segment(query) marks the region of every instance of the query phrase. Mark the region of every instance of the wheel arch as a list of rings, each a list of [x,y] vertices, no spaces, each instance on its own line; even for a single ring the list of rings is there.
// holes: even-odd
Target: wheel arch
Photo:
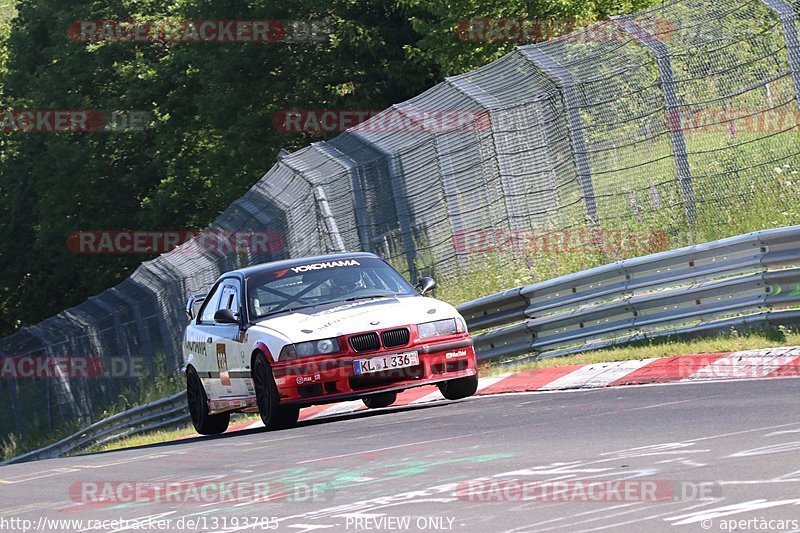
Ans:
[[[259,353],[263,353],[271,366],[275,362],[270,350],[261,340],[255,344],[251,353],[250,363],[250,367],[251,373],[255,366],[256,357]]]

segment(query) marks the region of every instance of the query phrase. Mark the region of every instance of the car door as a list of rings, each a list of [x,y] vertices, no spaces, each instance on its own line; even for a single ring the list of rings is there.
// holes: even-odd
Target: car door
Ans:
[[[235,383],[233,378],[240,369],[240,339],[242,335],[239,324],[226,324],[215,321],[214,316],[219,309],[225,308],[232,309],[236,314],[239,310],[238,297],[239,293],[239,280],[235,278],[226,278],[219,282],[209,295],[198,317],[196,328],[206,341],[204,363],[197,369],[206,386],[210,399],[246,395],[248,391],[239,378]]]
[[[248,385],[250,378],[247,359],[243,341],[247,333],[237,324],[220,329],[220,340],[216,344],[215,349],[219,362],[221,383],[230,390],[229,395],[238,396],[249,395],[251,391]],[[223,286],[219,305],[219,309],[228,309],[238,316],[243,310],[241,283],[239,279],[226,280]],[[221,370],[224,365],[225,371]]]

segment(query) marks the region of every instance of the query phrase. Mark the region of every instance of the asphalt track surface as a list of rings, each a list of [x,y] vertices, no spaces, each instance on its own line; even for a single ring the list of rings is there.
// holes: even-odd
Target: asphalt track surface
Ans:
[[[96,531],[454,531],[462,532],[532,531],[800,531],[800,378],[743,381],[624,387],[572,392],[511,394],[376,411],[301,424],[298,428],[274,433],[253,430],[108,453],[0,467],[0,529],[21,531],[24,519],[31,530]],[[152,488],[135,496],[117,482],[136,482]],[[183,482],[184,492],[173,492],[172,500],[166,497],[169,482]],[[90,503],[95,485],[109,499]],[[57,523],[46,520],[109,520],[105,522]],[[207,488],[204,498],[188,488]],[[237,496],[222,490],[235,486]]]

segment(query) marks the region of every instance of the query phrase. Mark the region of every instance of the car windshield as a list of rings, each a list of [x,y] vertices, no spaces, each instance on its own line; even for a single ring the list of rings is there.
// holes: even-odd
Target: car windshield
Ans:
[[[415,290],[397,271],[380,259],[365,257],[327,261],[304,264],[287,269],[266,270],[253,275],[248,280],[248,302],[251,319],[255,320],[269,315],[336,302],[343,302],[387,296],[401,296],[416,295]]]

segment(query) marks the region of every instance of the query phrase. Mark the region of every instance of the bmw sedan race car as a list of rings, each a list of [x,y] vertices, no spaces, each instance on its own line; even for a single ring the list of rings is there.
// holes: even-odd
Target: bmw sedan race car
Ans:
[[[432,278],[422,278],[414,288],[386,262],[369,253],[350,253],[281,261],[236,270],[222,275],[204,298],[191,297],[186,307],[190,322],[185,332],[183,347],[189,409],[195,430],[204,435],[225,432],[232,412],[259,412],[267,430],[291,427],[298,421],[300,407],[360,398],[370,408],[391,406],[400,390],[436,383],[445,399],[459,399],[475,394],[478,382],[476,358],[465,321],[451,305],[423,295],[436,285]]]

